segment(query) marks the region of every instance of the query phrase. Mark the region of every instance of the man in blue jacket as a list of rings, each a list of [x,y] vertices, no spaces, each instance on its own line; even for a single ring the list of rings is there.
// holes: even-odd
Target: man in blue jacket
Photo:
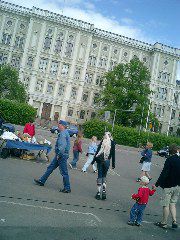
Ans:
[[[37,180],[38,179],[34,179],[34,181],[37,185],[42,186],[43,186],[50,175],[57,167],[59,167],[60,173],[63,177],[63,182],[64,186],[63,189],[60,189],[60,192],[65,193],[70,193],[71,191],[69,178],[67,164],[67,159],[69,158],[70,144],[70,137],[68,132],[66,128],[67,128],[67,122],[63,120],[60,120],[58,126],[60,132],[58,135],[58,137],[55,146],[55,156],[51,162],[43,176]]]

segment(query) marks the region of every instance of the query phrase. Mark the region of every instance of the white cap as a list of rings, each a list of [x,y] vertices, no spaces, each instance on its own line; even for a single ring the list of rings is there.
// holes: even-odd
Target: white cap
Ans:
[[[142,182],[148,184],[149,182],[149,181],[148,177],[144,176],[140,178]]]

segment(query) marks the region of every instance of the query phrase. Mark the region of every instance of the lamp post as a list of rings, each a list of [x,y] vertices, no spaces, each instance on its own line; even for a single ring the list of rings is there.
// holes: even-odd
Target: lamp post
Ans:
[[[118,110],[122,112],[135,112],[135,111],[137,104],[138,103],[133,103],[133,105],[129,110],[115,109],[113,120],[112,127],[112,131],[113,133],[115,123],[116,115]]]

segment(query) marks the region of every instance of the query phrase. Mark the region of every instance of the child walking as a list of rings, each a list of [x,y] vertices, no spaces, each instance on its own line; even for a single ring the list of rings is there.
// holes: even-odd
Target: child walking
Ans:
[[[88,156],[87,160],[82,169],[82,172],[86,172],[87,170],[87,169],[92,162],[95,154],[97,150],[97,137],[95,136],[94,135],[91,139],[91,141],[88,147],[87,158]],[[97,171],[95,164],[92,165],[93,167],[94,172],[98,172]]]
[[[136,200],[136,202],[131,209],[130,214],[130,219],[127,223],[127,224],[132,226],[136,225],[137,226],[141,226],[142,219],[144,211],[148,202],[149,196],[152,196],[155,192],[155,186],[152,186],[152,190],[147,187],[149,181],[148,177],[144,176],[139,179],[141,179],[140,184],[141,185],[138,190],[138,193],[136,194],[132,194],[132,199]]]
[[[71,163],[69,163],[70,168],[73,169],[77,169],[76,165],[79,159],[79,153],[83,154],[82,153],[82,137],[83,137],[82,133],[78,133],[78,134],[74,142],[73,149],[73,159]]]

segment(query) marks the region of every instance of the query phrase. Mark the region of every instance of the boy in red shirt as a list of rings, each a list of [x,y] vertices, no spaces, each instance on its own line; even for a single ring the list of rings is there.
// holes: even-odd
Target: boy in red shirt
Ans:
[[[155,192],[155,186],[152,186],[152,190],[147,187],[148,183],[149,183],[149,179],[145,176],[144,176],[139,179],[141,179],[140,183],[141,187],[138,189],[138,193],[136,194],[132,194],[132,199],[136,200],[136,202],[133,206],[130,212],[130,219],[127,223],[128,225],[132,225],[141,226],[142,219],[143,213],[145,209],[148,202],[149,196],[152,196]]]
[[[28,134],[32,137],[34,137],[35,133],[35,126],[32,120],[30,120],[30,122],[25,124],[25,126],[23,132],[23,133],[27,133]]]

